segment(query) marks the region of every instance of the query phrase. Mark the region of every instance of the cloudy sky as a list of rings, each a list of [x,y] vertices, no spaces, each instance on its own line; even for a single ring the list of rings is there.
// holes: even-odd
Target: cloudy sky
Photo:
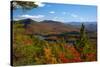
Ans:
[[[34,8],[30,10],[24,11],[20,8],[18,8],[15,10],[13,10],[13,14],[12,17],[13,15],[13,20],[18,20],[23,19],[30,18],[37,21],[48,20],[60,21],[65,22],[93,22],[97,20],[97,7],[95,6],[77,5],[67,4],[63,4],[49,3],[42,3],[36,2],[35,4],[39,5],[38,6],[37,8]]]

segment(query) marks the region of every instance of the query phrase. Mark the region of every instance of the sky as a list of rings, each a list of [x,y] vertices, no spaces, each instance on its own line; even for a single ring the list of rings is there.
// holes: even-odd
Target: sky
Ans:
[[[40,2],[42,3],[38,2],[34,3],[38,5],[38,6],[37,8],[33,8],[30,10],[24,11],[20,8],[18,8],[15,10],[13,10],[13,15],[12,13],[13,19],[14,20],[19,20],[29,18],[37,21],[50,20],[56,21],[67,22],[93,22],[97,21],[97,7],[95,6],[79,5],[69,4],[65,4],[51,3]]]

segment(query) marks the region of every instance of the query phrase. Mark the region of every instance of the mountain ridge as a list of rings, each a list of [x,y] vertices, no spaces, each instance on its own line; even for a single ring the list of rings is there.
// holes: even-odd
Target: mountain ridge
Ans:
[[[18,23],[26,24],[28,26],[27,31],[30,30],[31,29],[31,32],[38,32],[39,31],[40,33],[40,31],[45,32],[59,33],[64,32],[77,31],[79,32],[80,26],[81,28],[81,23],[77,22],[77,23],[74,22],[70,23],[72,22],[66,23],[65,23],[58,21],[49,20],[45,20],[38,22],[34,20],[27,18],[28,19],[19,20],[22,21]],[[92,24],[88,24],[88,21],[87,24],[85,24],[87,30],[90,31],[97,31],[97,27],[96,29],[97,26],[96,23]],[[17,22],[18,22],[18,21],[17,20]],[[29,29],[28,30],[28,28],[29,28]],[[36,30],[37,30],[37,31],[36,31]],[[30,31],[29,31],[29,32],[30,32]]]

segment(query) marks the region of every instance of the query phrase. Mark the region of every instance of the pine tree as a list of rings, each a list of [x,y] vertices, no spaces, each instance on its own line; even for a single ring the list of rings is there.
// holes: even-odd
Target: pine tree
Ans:
[[[21,1],[13,0],[11,3],[11,8],[15,10],[15,9],[20,8],[27,10],[38,7],[39,6],[34,3],[36,2],[25,1]]]
[[[76,41],[75,48],[80,52],[82,59],[85,59],[85,54],[89,53],[91,51],[90,47],[91,48],[90,42],[88,36],[87,36],[84,24],[82,24],[80,31],[80,39]]]

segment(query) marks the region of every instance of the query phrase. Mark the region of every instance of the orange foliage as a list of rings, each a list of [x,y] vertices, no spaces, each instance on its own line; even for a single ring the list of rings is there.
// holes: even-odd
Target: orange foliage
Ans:
[[[33,43],[31,39],[29,40],[24,40],[23,43],[27,45],[32,45],[32,43]]]
[[[54,55],[51,53],[51,49],[49,48],[44,48],[44,54],[46,61],[46,63],[50,63],[54,64],[57,63],[56,58],[52,56]]]

